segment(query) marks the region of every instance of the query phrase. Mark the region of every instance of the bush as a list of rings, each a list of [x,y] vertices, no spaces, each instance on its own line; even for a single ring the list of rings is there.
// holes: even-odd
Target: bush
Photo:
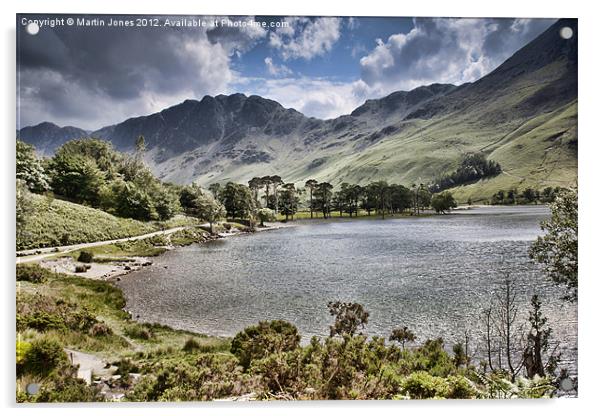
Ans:
[[[27,355],[29,351],[31,348],[31,343],[22,341],[17,341],[16,344],[16,360],[17,370],[18,374],[19,372],[20,367],[22,367],[26,360]]]
[[[19,264],[16,268],[16,281],[26,281],[34,283],[40,283],[45,282],[48,278],[53,276],[53,273],[37,264]]]
[[[62,347],[56,340],[48,337],[43,337],[33,341],[30,347],[25,354],[23,362],[23,369],[25,372],[37,375],[47,375],[60,366],[68,363],[67,356]]]
[[[150,340],[154,338],[154,334],[151,329],[146,326],[140,325],[135,325],[131,326],[127,326],[125,330],[125,334],[130,337],[143,340]]]
[[[104,401],[104,397],[100,392],[100,388],[87,385],[84,380],[76,378],[76,368],[69,366],[64,366],[54,373],[42,383],[40,391],[37,395],[26,397],[31,401],[48,403],[49,402],[63,403],[86,402],[95,402]]]
[[[90,328],[89,333],[91,335],[97,337],[102,337],[112,335],[113,333],[112,329],[109,326],[102,322],[97,322]]]
[[[195,339],[191,337],[186,340],[186,341],[182,349],[183,351],[187,352],[191,352],[200,350],[201,346],[199,342]]]
[[[420,371],[410,374],[402,383],[402,391],[413,399],[446,398],[449,393],[449,386],[445,379],[441,377],[433,376],[424,371]]]
[[[261,321],[257,326],[251,326],[240,332],[234,337],[231,347],[231,352],[238,358],[240,363],[245,369],[248,368],[252,360],[264,358],[273,353],[291,351],[299,346],[300,336],[296,327],[290,323],[282,320],[275,320],[273,321]]]
[[[77,261],[80,262],[86,263],[90,263],[92,262],[94,257],[93,253],[86,251],[81,251],[79,254]]]

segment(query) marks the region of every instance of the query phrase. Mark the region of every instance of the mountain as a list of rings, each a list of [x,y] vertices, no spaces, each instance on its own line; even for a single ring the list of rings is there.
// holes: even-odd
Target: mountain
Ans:
[[[381,99],[369,100],[350,114],[328,120],[309,118],[272,100],[242,94],[206,96],[200,101],[190,100],[148,116],[132,118],[118,124],[102,128],[90,135],[109,139],[119,150],[130,150],[136,137],[142,134],[147,142],[147,161],[157,175],[165,180],[181,183],[196,181],[202,185],[232,180],[246,183],[251,177],[278,174],[286,180],[301,184],[307,179],[327,180],[336,185],[345,182],[363,183],[380,179],[401,183],[428,182],[455,169],[466,152],[482,152],[502,165],[503,174],[491,179],[453,189],[459,200],[487,198],[500,189],[575,185],[577,175],[577,20],[561,19],[489,74],[475,82],[462,85],[436,84],[393,93]],[[572,28],[574,36],[568,40],[561,38],[559,32],[564,25]]]
[[[55,124],[48,122],[43,122],[37,125],[25,127],[17,131],[17,137],[35,146],[36,150],[41,154],[46,155],[52,155],[58,147],[67,141],[88,136],[89,132],[79,128],[70,126],[60,127]]]

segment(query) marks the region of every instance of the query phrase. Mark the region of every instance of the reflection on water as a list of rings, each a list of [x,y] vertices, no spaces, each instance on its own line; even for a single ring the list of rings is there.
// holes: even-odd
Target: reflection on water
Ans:
[[[422,339],[442,336],[448,345],[463,340],[465,329],[470,331],[473,348],[482,346],[478,318],[507,272],[516,279],[525,320],[531,294],[540,294],[556,340],[562,343],[563,363],[576,373],[577,341],[577,306],[559,300],[562,292],[539,272],[526,255],[529,245],[540,233],[539,222],[550,214],[546,207],[492,207],[469,210],[451,215],[401,219],[340,221],[328,223],[301,223],[296,227],[236,237],[174,250],[156,259],[153,265],[126,277],[120,283],[128,299],[128,310],[145,320],[209,334],[230,336],[259,320],[284,319],[296,324],[306,340],[312,335],[326,335],[331,321],[325,304],[333,300],[352,301],[362,303],[371,314],[365,333],[386,336],[394,326],[407,325]]]

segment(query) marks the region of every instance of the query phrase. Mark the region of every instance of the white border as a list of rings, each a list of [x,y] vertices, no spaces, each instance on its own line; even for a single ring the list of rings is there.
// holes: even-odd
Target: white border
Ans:
[[[231,404],[218,403],[125,405],[86,406],[85,413],[91,415],[133,415],[143,412],[147,415],[184,414],[238,414],[245,413],[260,415],[348,413],[362,415],[374,410],[381,414],[418,413],[422,414],[503,415],[521,413],[561,415],[587,413],[596,406],[601,384],[600,347],[601,277],[596,263],[597,251],[597,234],[600,230],[599,212],[600,192],[599,185],[602,136],[599,131],[601,89],[600,70],[600,15],[593,2],[560,1],[530,2],[523,0],[507,0],[496,2],[457,0],[397,2],[364,2],[352,4],[348,1],[304,0],[285,2],[281,0],[257,1],[244,0],[207,2],[171,0],[167,1],[149,0],[143,1],[106,0],[102,2],[23,0],[1,4],[2,89],[4,96],[1,102],[3,134],[1,157],[4,201],[2,205],[4,228],[2,243],[3,325],[0,395],[6,414],[29,414],[40,412],[50,415],[82,415],[82,410],[76,405],[18,407],[14,404],[14,171],[15,97],[15,13],[97,13],[283,15],[352,15],[498,17],[579,17],[579,130],[581,137],[579,156],[580,237],[579,362],[579,398],[542,401],[513,401],[379,402],[326,402]]]

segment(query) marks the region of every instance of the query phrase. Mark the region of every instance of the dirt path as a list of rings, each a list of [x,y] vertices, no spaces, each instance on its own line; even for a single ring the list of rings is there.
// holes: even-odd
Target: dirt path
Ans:
[[[169,235],[190,227],[181,226],[165,230],[158,231],[137,236],[118,239],[76,244],[67,246],[51,247],[36,249],[17,251],[17,264],[38,261],[48,257],[56,255],[58,253],[67,253],[85,248],[95,247],[129,241],[141,240],[161,235]],[[203,224],[199,226],[208,226],[208,224]]]
[[[79,366],[78,370],[77,377],[84,380],[87,384],[91,384],[92,378],[94,376],[103,376],[107,377],[112,375],[113,370],[110,368],[106,368],[106,362],[97,356],[70,349],[64,349],[72,365]]]

